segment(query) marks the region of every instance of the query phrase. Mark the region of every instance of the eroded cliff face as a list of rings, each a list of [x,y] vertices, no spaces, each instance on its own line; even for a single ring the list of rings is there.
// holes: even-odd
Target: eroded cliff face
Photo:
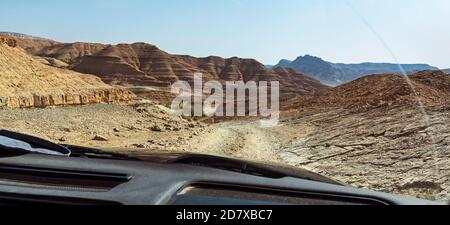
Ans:
[[[112,89],[96,90],[92,90],[86,91],[82,94],[58,94],[38,95],[40,94],[31,95],[25,96],[27,95],[16,96],[0,97],[0,109],[30,108],[34,107],[39,108],[44,108],[52,106],[80,105],[94,104],[99,103],[129,103],[133,100],[131,99],[132,94],[123,90],[110,88]]]
[[[17,42],[13,39],[5,37],[0,37],[0,109],[7,109],[37,107],[42,107],[72,105],[82,105],[96,103],[130,103],[133,98],[133,94],[126,90],[115,88],[104,83],[97,77],[90,75],[82,74],[63,69],[54,68],[43,64],[39,61],[29,55],[23,50],[17,47]]]

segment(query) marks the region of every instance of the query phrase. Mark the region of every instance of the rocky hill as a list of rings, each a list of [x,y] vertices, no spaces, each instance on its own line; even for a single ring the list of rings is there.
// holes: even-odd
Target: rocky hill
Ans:
[[[72,60],[71,68],[78,72],[94,74],[100,77],[108,83],[137,86],[146,86],[167,87],[179,80],[193,82],[193,74],[198,72],[203,74],[204,81],[213,80],[217,80],[222,82],[229,81],[280,81],[282,94],[309,94],[326,88],[326,86],[315,80],[293,70],[269,70],[264,65],[253,59],[232,58],[226,59],[214,56],[202,58],[198,58],[184,55],[172,55],[159,49],[155,46],[144,43],[128,44],[110,45],[92,55],[86,55]]]
[[[51,65],[54,61],[67,63],[69,69],[82,73],[92,74],[98,76],[106,83],[127,86],[141,86],[168,87],[174,82],[180,80],[193,82],[193,74],[198,72],[203,73],[204,80],[235,81],[261,81],[280,81],[282,95],[286,98],[297,95],[312,94],[328,87],[317,81],[291,69],[278,69],[274,70],[268,69],[264,65],[253,59],[232,58],[226,59],[214,56],[202,58],[182,55],[173,55],[163,51],[153,45],[141,43],[110,45],[87,43],[54,43],[46,46],[38,45],[33,48],[27,47],[34,44],[34,39],[30,39],[28,43],[18,42],[18,45],[24,48],[33,55],[42,57],[47,60],[55,59],[47,64]]]
[[[381,63],[370,63],[352,64],[334,63],[328,62],[318,57],[308,55],[302,56],[293,61],[285,60],[281,60],[275,67],[291,68],[315,78],[329,85],[337,85],[349,82],[367,75],[394,73],[400,74],[401,72],[397,64]],[[437,70],[438,68],[423,64],[402,64],[402,66],[407,73],[412,73],[425,70]]]
[[[419,100],[426,106],[444,106],[450,102],[450,76],[440,71],[422,71],[409,76],[416,92],[410,87],[404,76],[392,74],[376,75],[372,75],[361,78],[349,83],[327,90],[313,96],[302,97],[291,100],[292,104],[291,107],[299,109],[333,107],[343,108],[355,111],[364,111],[370,109],[377,108],[400,105],[417,105]]]
[[[19,33],[9,32],[0,32],[0,36],[7,37],[10,39],[14,40],[17,44],[19,46],[24,49],[31,54],[35,55],[37,52],[46,47],[51,46],[52,46],[59,43],[58,42],[51,40],[47,39]]]
[[[35,52],[30,52],[31,54],[43,57],[54,58],[69,64],[73,63],[75,59],[85,56],[92,55],[100,51],[106,47],[106,45],[91,43],[87,43],[75,42],[77,43],[66,44],[62,43],[58,43],[40,48]]]
[[[343,72],[336,68],[330,63],[325,61],[320,58],[308,55],[303,57],[299,57],[293,61],[285,60],[281,60],[279,64],[275,66],[275,68],[279,67],[284,68],[291,68],[295,70],[311,76],[325,83],[330,85],[334,85],[339,84],[344,82],[345,76]]]
[[[33,107],[40,107],[97,103],[129,102],[133,96],[129,92],[119,89],[114,88],[104,83],[97,77],[78,73],[45,65],[16,46],[18,40],[5,37],[0,37],[0,108],[5,109]]]

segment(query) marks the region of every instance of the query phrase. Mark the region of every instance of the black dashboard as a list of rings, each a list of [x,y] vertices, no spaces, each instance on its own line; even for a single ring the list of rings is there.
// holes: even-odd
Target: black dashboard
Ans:
[[[437,204],[427,201],[356,189],[333,183],[327,183],[291,176],[271,176],[248,174],[237,171],[229,171],[218,168],[213,168],[197,164],[175,163],[163,160],[155,162],[132,160],[124,160],[53,156],[37,154],[16,155],[0,156],[0,204],[40,204],[123,205],[398,205]]]

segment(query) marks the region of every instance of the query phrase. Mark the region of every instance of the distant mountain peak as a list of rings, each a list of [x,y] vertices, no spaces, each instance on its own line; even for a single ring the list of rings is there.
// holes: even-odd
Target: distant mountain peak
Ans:
[[[322,59],[319,57],[307,54],[306,55],[297,57],[297,59]]]
[[[294,62],[297,61],[310,61],[325,62],[322,58],[315,56],[307,54],[306,55],[297,57],[294,61]]]
[[[375,63],[369,62],[357,64],[331,63],[319,57],[306,54],[306,55],[297,57],[294,61],[284,60],[280,61],[275,67],[291,68],[297,71],[317,79],[328,85],[337,85],[349,82],[364,76],[376,74],[395,73],[401,73],[400,69],[397,64],[387,63]],[[424,64],[402,64],[402,66],[407,73],[411,73],[426,70],[436,70],[439,68]]]

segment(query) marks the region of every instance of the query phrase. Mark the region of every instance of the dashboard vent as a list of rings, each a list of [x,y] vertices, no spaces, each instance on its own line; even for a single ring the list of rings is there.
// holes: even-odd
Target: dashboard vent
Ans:
[[[75,198],[65,197],[33,195],[14,194],[6,193],[0,193],[0,206],[9,205],[67,205],[120,205],[120,203],[110,201],[98,200],[89,199]]]
[[[93,172],[57,169],[43,168],[24,166],[8,165],[0,164],[0,185],[18,186],[23,187],[50,189],[74,191],[95,192],[103,192],[108,191],[117,186],[131,180],[131,176],[124,174]]]

